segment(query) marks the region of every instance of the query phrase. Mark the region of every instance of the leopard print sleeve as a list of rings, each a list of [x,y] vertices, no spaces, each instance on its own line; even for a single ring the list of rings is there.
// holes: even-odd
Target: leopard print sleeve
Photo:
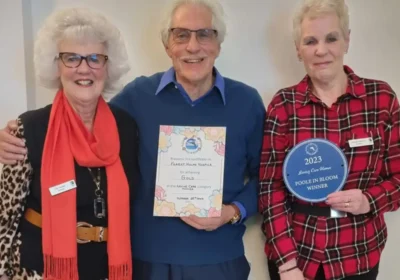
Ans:
[[[4,165],[2,171],[0,182],[0,277],[3,275],[10,275],[12,274],[10,261],[12,252],[12,247],[13,241],[17,233],[17,229],[25,207],[26,199],[29,194],[29,185],[31,181],[31,177],[33,170],[26,155],[25,158],[13,165]],[[13,134],[18,137],[24,139],[24,130],[23,125],[20,119],[18,119],[18,128]]]

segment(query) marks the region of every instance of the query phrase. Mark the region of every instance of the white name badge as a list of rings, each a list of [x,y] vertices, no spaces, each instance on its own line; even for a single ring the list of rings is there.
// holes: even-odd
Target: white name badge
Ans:
[[[349,146],[352,148],[364,146],[368,146],[373,145],[373,139],[370,137],[366,138],[355,139],[349,140]]]
[[[59,194],[70,190],[76,188],[76,184],[74,180],[71,180],[58,185],[54,186],[50,188],[49,189],[52,196],[58,195]]]

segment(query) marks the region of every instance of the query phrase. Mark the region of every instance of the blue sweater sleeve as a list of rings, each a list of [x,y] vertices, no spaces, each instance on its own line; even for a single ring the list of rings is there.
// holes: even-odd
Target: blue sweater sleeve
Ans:
[[[257,213],[259,174],[260,161],[262,142],[263,130],[265,118],[265,108],[261,98],[257,92],[258,98],[253,104],[253,110],[249,113],[252,115],[248,117],[249,122],[247,134],[247,178],[243,190],[233,200],[235,204],[239,203],[245,208],[245,217],[242,217],[241,223],[247,218]]]
[[[135,81],[134,81],[124,87],[122,91],[112,98],[109,103],[125,111],[134,118],[135,118],[135,112],[133,99],[134,97],[134,85]]]

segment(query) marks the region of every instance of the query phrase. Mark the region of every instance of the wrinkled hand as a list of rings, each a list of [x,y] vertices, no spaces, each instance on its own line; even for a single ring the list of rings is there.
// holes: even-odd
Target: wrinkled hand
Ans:
[[[25,143],[23,140],[11,135],[11,131],[15,131],[18,126],[17,121],[9,121],[6,128],[0,130],[0,163],[7,164],[15,164],[19,160],[23,160],[28,150],[25,148]]]
[[[299,268],[296,268],[296,269],[280,274],[280,280],[307,280],[304,276],[302,272]]]
[[[334,209],[341,211],[347,212],[355,215],[364,214],[370,212],[370,204],[365,194],[363,194],[361,190],[357,189],[351,189],[353,190],[338,191],[340,192],[333,193],[328,196],[326,202],[329,205]]]
[[[302,272],[299,268],[295,268],[295,269],[289,271],[283,272],[280,275],[280,279],[283,280],[306,280]],[[296,259],[292,259],[283,264],[277,269],[280,271],[284,271],[288,269],[290,269],[298,265]]]
[[[187,217],[181,217],[182,221],[183,221],[187,224],[199,230],[203,230],[210,231],[214,230],[227,223],[232,219],[235,214],[235,210],[233,206],[229,205],[223,205],[221,211],[221,216],[217,217],[209,217],[205,218],[192,215]]]

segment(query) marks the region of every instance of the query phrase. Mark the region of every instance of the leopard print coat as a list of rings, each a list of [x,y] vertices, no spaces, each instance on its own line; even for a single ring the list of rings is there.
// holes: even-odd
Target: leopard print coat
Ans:
[[[4,165],[3,168],[0,181],[0,276],[7,275],[10,280],[41,280],[42,276],[35,271],[26,269],[20,267],[20,257],[21,233],[17,230],[20,221],[24,213],[26,201],[30,191],[29,186],[31,181],[33,170],[26,155],[25,158],[13,165]],[[20,118],[18,121],[18,128],[13,134],[24,140],[24,129]]]

